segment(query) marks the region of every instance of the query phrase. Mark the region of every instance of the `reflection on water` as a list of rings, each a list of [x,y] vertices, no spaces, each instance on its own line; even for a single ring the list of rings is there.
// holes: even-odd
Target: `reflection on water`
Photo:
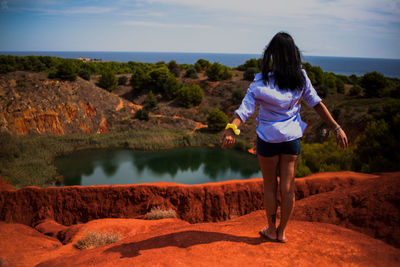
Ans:
[[[122,149],[101,149],[81,150],[67,156],[56,158],[55,164],[59,173],[64,177],[64,182],[60,185],[89,185],[112,184],[129,184],[159,182],[172,182],[188,184],[197,184],[218,181],[236,179],[244,179],[256,177],[262,177],[256,157],[243,152],[228,150],[224,150],[217,148],[203,148],[182,148],[159,151],[137,151]]]

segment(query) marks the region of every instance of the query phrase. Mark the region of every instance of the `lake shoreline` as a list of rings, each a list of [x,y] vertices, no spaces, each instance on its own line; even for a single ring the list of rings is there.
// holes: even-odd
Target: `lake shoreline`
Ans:
[[[137,130],[111,131],[100,135],[96,134],[81,135],[81,134],[72,135],[22,136],[2,135],[0,138],[6,138],[12,151],[9,153],[16,155],[10,160],[5,160],[1,175],[8,183],[16,188],[22,188],[28,186],[32,186],[47,187],[56,182],[61,178],[54,165],[54,161],[56,157],[67,155],[75,151],[86,149],[93,149],[104,148],[106,149],[123,148],[142,151],[150,151],[165,150],[173,148],[208,146],[219,146],[220,133],[201,132],[189,133],[182,131],[173,131],[164,129],[155,131],[151,130]],[[239,140],[238,144],[233,149],[246,151],[245,141]]]

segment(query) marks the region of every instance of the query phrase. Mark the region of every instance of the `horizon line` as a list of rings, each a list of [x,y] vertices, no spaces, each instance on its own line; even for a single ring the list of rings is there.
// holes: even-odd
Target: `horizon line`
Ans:
[[[262,55],[262,53],[254,53],[222,52],[187,52],[183,51],[179,52],[169,51],[116,51],[108,50],[110,51],[102,50],[18,50],[12,51],[10,50],[8,51],[0,51],[0,54],[8,52],[17,53],[21,52],[25,53],[34,52],[36,53],[41,52],[49,53],[54,52],[94,52],[117,53],[167,53],[174,54],[172,53],[187,54],[215,54],[238,55]],[[313,57],[320,57],[343,58],[347,58],[370,59],[375,59],[396,60],[400,60],[400,58],[393,58],[371,57],[349,56],[336,56],[318,55],[304,54],[303,52],[302,56]]]
[[[86,53],[84,52],[100,53],[98,52],[109,53],[157,53],[162,54],[160,53],[175,54],[211,54],[234,55],[262,55],[262,53],[246,53],[226,52],[222,53],[218,52],[188,52],[182,51],[184,52],[164,51],[129,51],[95,50],[22,50],[8,51],[0,51],[0,54],[9,52],[14,53],[27,53],[31,52],[38,53],[42,52],[46,53],[59,52],[71,52],[75,53],[80,52]],[[344,58],[348,58],[371,59],[377,59],[396,60],[400,60],[400,58],[377,57],[371,57],[349,56],[328,56],[316,55],[306,54],[302,53],[302,56],[313,57],[323,57]]]

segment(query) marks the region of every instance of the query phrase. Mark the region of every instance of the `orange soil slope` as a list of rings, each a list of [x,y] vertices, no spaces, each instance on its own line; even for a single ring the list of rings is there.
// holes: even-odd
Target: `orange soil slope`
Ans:
[[[186,185],[171,183],[162,183],[131,185],[97,186],[70,186],[61,188],[51,187],[43,189],[38,187],[27,187],[14,191],[6,191],[0,192],[0,221],[26,224],[30,226],[36,225],[38,221],[45,219],[52,219],[64,225],[69,225],[101,218],[140,218],[154,207],[171,208],[176,211],[180,219],[193,223],[208,221],[219,221],[228,219],[234,216],[247,214],[252,211],[263,209],[263,198],[262,179],[256,178],[247,180],[236,180],[198,185]],[[314,194],[331,191],[337,188],[343,188],[358,184],[367,179],[373,179],[379,176],[348,172],[339,172],[335,173],[323,173],[296,180],[296,192],[297,200]]]
[[[89,265],[102,266],[196,265],[215,266],[230,265],[275,266],[299,265],[344,266],[356,265],[381,266],[400,265],[400,250],[388,244],[399,246],[400,173],[385,173],[377,175],[368,175],[349,172],[315,174],[296,181],[296,197],[301,200],[297,201],[294,214],[286,232],[290,243],[282,244],[268,241],[258,236],[258,232],[265,224],[266,219],[263,210],[251,212],[262,207],[262,179],[254,179],[246,181],[231,181],[192,186],[164,183],[122,186],[104,186],[51,188],[43,189],[32,187],[15,190],[4,182],[0,182],[0,208],[1,220],[13,223],[0,222],[0,266],[85,266]],[[119,233],[123,239],[114,244],[82,251],[74,246],[86,231],[106,232],[111,231]],[[134,219],[121,219],[128,217],[142,217],[152,207],[157,205],[175,209],[181,219],[165,219],[157,221]],[[101,216],[122,218],[93,220]],[[190,224],[190,222],[213,221],[223,221]],[[62,225],[53,220],[70,222]],[[16,223],[17,219],[30,226]],[[305,222],[295,220],[310,220],[318,222]],[[237,217],[226,222],[227,217]],[[385,243],[372,237],[383,239]]]
[[[287,235],[289,242],[285,244],[272,242],[259,236],[258,232],[265,224],[266,219],[263,211],[257,211],[247,215],[223,222],[190,224],[178,219],[165,219],[157,221],[150,221],[130,219],[104,219],[90,222],[80,226],[69,243],[63,246],[56,240],[44,235],[38,239],[39,233],[27,226],[19,224],[0,223],[0,260],[10,266],[167,266],[320,266],[396,266],[400,264],[400,250],[363,234],[334,225],[319,223],[295,221],[289,221]],[[120,233],[122,238],[119,242],[105,246],[81,251],[74,247],[77,239],[83,235],[84,231],[93,231],[106,232],[110,229]]]
[[[361,232],[384,241],[392,245],[400,248],[400,173],[384,173],[380,178],[367,180],[357,185],[311,196],[298,201],[292,218],[299,220],[303,220],[335,224]]]

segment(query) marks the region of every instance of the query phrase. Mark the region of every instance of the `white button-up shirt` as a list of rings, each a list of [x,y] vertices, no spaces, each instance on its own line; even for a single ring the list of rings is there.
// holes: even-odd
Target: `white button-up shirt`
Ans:
[[[257,135],[264,141],[272,143],[276,143],[290,141],[302,137],[307,124],[301,120],[300,114],[301,98],[304,99],[308,106],[313,107],[322,101],[310,81],[305,71],[302,71],[306,79],[306,86],[301,90],[279,89],[275,82],[273,73],[269,73],[269,80],[268,85],[264,83],[261,72],[256,74],[254,80],[250,85],[240,107],[235,112],[244,123],[253,112],[257,104],[261,105],[257,119]]]

